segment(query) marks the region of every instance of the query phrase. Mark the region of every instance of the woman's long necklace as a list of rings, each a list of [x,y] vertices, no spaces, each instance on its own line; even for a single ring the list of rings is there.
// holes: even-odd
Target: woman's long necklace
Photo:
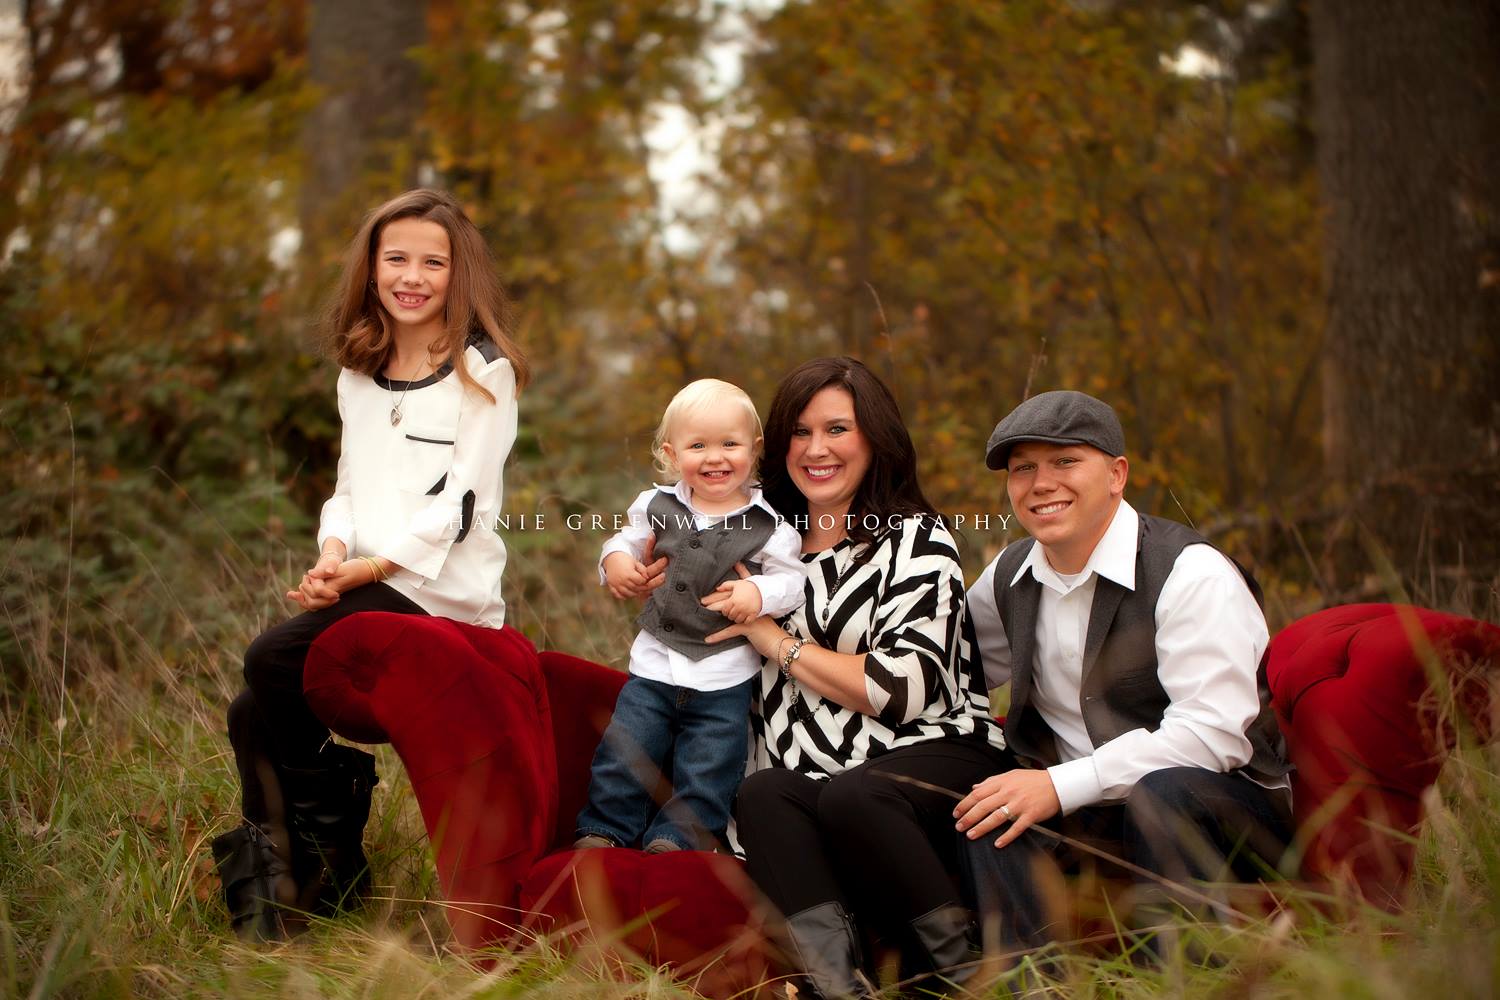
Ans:
[[[836,576],[818,616],[822,627],[826,631],[830,618],[832,605],[838,591],[858,565],[858,559],[852,556],[854,547],[850,546],[851,557],[848,565],[840,571],[838,567],[838,554],[833,555]],[[803,698],[796,682],[787,673],[786,678],[790,689],[788,697],[788,713],[793,722],[806,723],[812,719],[812,712]]]
[[[851,556],[849,565],[842,570],[838,571],[838,556],[834,555],[834,561],[836,576],[824,602],[819,615],[820,622],[825,631],[829,623],[834,600],[838,591],[857,565],[857,560]],[[852,545],[849,552],[853,552]]]

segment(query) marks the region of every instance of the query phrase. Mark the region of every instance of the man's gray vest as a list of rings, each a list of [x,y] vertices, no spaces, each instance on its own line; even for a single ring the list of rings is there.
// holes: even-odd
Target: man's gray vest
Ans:
[[[1162,588],[1181,550],[1191,544],[1210,544],[1199,533],[1172,520],[1140,515],[1134,591],[1101,576],[1097,577],[1082,661],[1081,710],[1086,730],[1095,748],[1127,732],[1140,728],[1158,730],[1170,701],[1158,677],[1155,637],[1155,608]],[[1055,736],[1031,702],[1041,583],[1029,572],[1011,587],[1011,583],[1035,543],[1031,537],[1008,546],[999,557],[994,578],[995,596],[1012,654],[1011,699],[1005,722],[1006,743],[1027,766],[1046,767],[1060,763]],[[1285,744],[1270,705],[1264,659],[1256,671],[1261,710],[1247,731],[1253,755],[1242,770],[1258,781],[1271,782],[1288,772]],[[1262,592],[1251,575],[1235,562],[1257,603],[1262,604]]]
[[[712,654],[749,643],[741,636],[710,645],[704,638],[731,625],[722,613],[704,608],[699,600],[725,581],[739,579],[734,564],[745,561],[753,573],[760,568],[746,561],[764,547],[776,528],[776,517],[759,504],[700,530],[693,528],[694,513],[673,495],[659,490],[648,506],[649,524],[655,534],[654,556],[669,558],[666,582],[652,593],[636,623],[670,648],[696,661]]]

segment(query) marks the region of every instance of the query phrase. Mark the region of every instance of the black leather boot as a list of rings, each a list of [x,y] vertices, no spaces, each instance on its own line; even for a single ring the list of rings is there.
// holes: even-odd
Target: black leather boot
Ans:
[[[785,923],[786,934],[791,946],[791,958],[799,966],[811,986],[813,995],[828,1000],[871,997],[872,991],[861,970],[861,959],[857,933],[852,919],[839,902],[833,901],[817,905],[788,917]]]
[[[321,751],[316,768],[282,768],[292,842],[292,868],[299,891],[299,901],[307,910],[328,914],[357,905],[370,893],[371,876],[361,840],[370,811],[372,789],[378,782],[372,755],[348,746],[333,744]]]
[[[965,907],[946,903],[910,921],[911,930],[923,953],[930,962],[935,977],[950,986],[961,986],[977,973],[979,957],[972,943],[970,913]],[[941,985],[934,981],[933,986]]]
[[[248,822],[238,828],[213,839],[211,847],[217,871],[220,877],[232,928],[237,937],[246,941],[278,941],[288,936],[289,929],[285,922],[297,902],[297,887],[291,871],[284,829],[270,832]]]

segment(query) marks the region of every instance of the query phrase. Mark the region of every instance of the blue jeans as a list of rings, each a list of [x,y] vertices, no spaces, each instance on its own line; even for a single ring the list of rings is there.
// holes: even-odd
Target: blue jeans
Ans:
[[[665,838],[685,849],[712,850],[724,838],[733,799],[744,774],[748,752],[748,724],[754,678],[731,688],[706,692],[632,676],[620,693],[610,723],[594,757],[588,803],[577,818],[578,835],[601,835],[624,847]],[[657,809],[655,794],[670,760],[671,796]]]

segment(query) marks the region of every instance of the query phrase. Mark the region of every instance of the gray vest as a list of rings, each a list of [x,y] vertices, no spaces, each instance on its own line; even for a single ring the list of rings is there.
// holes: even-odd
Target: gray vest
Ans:
[[[753,573],[760,567],[746,560],[764,547],[776,528],[776,518],[764,508],[757,505],[699,531],[693,527],[694,514],[672,494],[659,491],[648,506],[649,523],[655,534],[654,555],[669,557],[665,583],[652,593],[636,623],[670,648],[694,660],[749,643],[741,636],[710,645],[703,638],[732,624],[721,613],[704,608],[699,601],[724,581],[740,579],[733,566],[744,561]]]
[[[1181,550],[1191,544],[1210,544],[1199,533],[1174,521],[1141,514],[1136,559],[1135,590],[1098,576],[1084,647],[1080,706],[1086,730],[1095,748],[1127,732],[1140,728],[1158,730],[1170,701],[1158,677],[1155,638],[1155,609],[1160,592]],[[1004,727],[1008,745],[1027,766],[1046,767],[1059,763],[1055,736],[1031,702],[1038,611],[1042,585],[1029,572],[1013,586],[1009,585],[1035,543],[1031,537],[1008,546],[999,557],[994,578],[995,596],[1012,654],[1011,700]],[[1262,783],[1282,777],[1289,769],[1284,741],[1272,711],[1263,657],[1257,671],[1260,711],[1247,732],[1252,745],[1252,758],[1241,770]],[[1262,604],[1262,592],[1251,575],[1235,562],[1258,604]]]

